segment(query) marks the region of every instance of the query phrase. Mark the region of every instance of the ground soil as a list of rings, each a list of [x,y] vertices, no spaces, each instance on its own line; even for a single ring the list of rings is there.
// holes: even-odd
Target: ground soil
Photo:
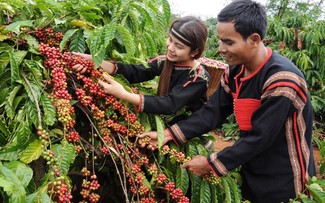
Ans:
[[[215,152],[219,152],[220,151],[226,147],[230,146],[235,142],[233,141],[226,141],[222,135],[219,135],[214,132],[212,132],[212,133],[216,139],[216,141],[214,143],[214,150]],[[321,178],[320,173],[319,175],[320,159],[320,150],[316,147],[314,147],[313,150],[314,157],[316,169],[317,169],[317,177],[320,178]]]

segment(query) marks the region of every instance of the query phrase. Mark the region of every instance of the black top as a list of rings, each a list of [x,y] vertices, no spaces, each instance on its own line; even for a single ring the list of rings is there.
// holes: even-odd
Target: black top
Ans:
[[[175,114],[185,106],[189,111],[193,112],[199,109],[207,100],[206,93],[210,75],[201,64],[196,69],[192,69],[192,67],[175,64],[172,74],[169,90],[167,94],[163,96],[145,95],[142,98],[140,111],[148,113],[168,115]],[[141,64],[130,64],[130,65],[118,63],[116,73],[121,74],[131,83],[136,83],[150,80],[160,75],[165,61],[165,56],[159,56],[148,61],[148,68]],[[172,122],[173,123],[184,118],[184,114]]]

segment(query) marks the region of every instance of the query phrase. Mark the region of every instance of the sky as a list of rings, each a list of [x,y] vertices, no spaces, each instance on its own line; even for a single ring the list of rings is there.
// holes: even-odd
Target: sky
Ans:
[[[220,10],[226,5],[232,1],[230,0],[179,0],[168,0],[169,3],[171,7],[172,13],[177,14],[181,16],[189,15],[193,15],[201,17],[202,19],[211,18],[211,17],[216,18]],[[267,0],[255,0],[265,5],[266,1]]]

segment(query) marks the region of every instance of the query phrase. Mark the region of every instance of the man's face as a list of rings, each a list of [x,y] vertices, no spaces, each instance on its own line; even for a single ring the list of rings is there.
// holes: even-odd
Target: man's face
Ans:
[[[234,65],[245,64],[250,62],[252,58],[252,47],[250,43],[250,37],[246,40],[244,40],[240,33],[236,32],[234,25],[234,23],[218,23],[216,29],[219,40],[219,52],[223,57],[226,62],[231,66]]]

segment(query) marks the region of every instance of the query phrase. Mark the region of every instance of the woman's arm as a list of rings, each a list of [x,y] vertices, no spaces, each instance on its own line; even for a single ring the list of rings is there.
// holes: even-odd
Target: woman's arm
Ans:
[[[140,95],[128,92],[129,91],[126,91],[122,85],[116,81],[110,76],[106,74],[102,74],[105,80],[106,81],[100,80],[98,82],[103,88],[105,92],[106,93],[113,96],[128,102],[129,103],[134,105],[138,105],[140,102]]]
[[[136,83],[150,80],[154,78],[156,76],[160,74],[159,67],[161,64],[161,57],[157,57],[157,59],[153,59],[148,62],[149,67],[145,67],[144,65],[140,64],[132,64],[114,63],[109,61],[103,60],[103,61],[100,66],[104,71],[112,75],[116,73],[117,74],[121,74],[131,83]],[[74,71],[82,73],[82,74],[86,72],[87,68],[85,67],[81,64],[75,64],[77,65],[73,66]],[[89,54],[77,53],[73,53],[73,54],[82,58],[86,60],[92,60],[92,56]]]

